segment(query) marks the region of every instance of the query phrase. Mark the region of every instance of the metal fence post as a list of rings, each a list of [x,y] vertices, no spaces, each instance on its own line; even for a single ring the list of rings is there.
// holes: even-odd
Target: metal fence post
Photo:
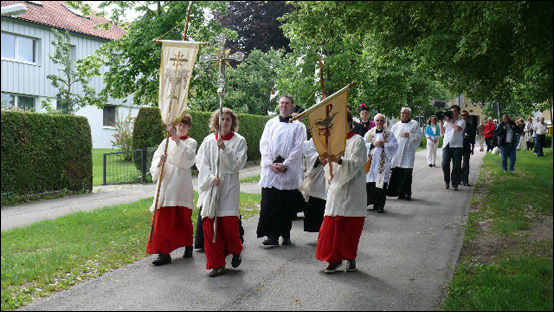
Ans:
[[[103,154],[103,185],[106,185],[106,154]]]

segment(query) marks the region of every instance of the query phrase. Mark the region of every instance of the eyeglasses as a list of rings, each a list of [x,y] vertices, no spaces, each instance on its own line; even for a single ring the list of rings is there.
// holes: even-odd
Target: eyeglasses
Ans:
[[[375,120],[375,122],[386,122],[383,120]]]

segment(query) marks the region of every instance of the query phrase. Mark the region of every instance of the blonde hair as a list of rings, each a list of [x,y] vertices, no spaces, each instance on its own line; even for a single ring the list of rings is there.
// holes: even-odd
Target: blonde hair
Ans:
[[[238,131],[239,126],[238,128],[239,121],[237,116],[231,109],[224,107],[222,110],[222,114],[227,114],[231,116],[232,123],[231,127],[231,131],[234,132]],[[219,109],[213,112],[209,122],[209,128],[213,131],[215,132],[219,130]]]

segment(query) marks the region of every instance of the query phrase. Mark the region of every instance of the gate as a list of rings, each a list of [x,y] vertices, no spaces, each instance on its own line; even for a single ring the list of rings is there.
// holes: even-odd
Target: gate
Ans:
[[[157,147],[148,147],[141,149],[110,153],[105,153],[103,156],[103,185],[112,184],[135,183],[149,183],[153,181],[149,172],[152,157]]]

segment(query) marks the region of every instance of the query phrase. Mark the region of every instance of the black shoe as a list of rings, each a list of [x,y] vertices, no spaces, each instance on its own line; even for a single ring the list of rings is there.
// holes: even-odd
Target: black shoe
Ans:
[[[356,265],[356,261],[355,259],[353,260],[347,260],[346,271],[349,272],[356,272],[357,270]]]
[[[158,254],[158,258],[151,263],[155,265],[155,266],[159,266],[171,263],[171,258],[170,254]]]
[[[233,268],[237,268],[242,263],[242,259],[241,254],[237,255],[233,255],[232,259],[231,264]]]
[[[383,207],[379,207],[376,209],[377,213],[384,213],[384,208]]]
[[[467,183],[463,183],[464,186],[470,186],[470,184],[466,182]]]
[[[411,196],[407,195],[405,196],[405,200],[410,201],[411,201]]]
[[[186,246],[185,249],[183,256],[183,258],[191,258],[193,255],[193,247],[191,246]]]
[[[219,267],[221,268],[217,268],[211,269],[213,270],[209,273],[209,277],[216,277],[224,273],[225,267]]]
[[[405,197],[404,193],[400,193],[398,196],[398,199],[404,199]]]
[[[283,246],[292,245],[292,243],[290,239],[291,238],[283,238],[282,244]]]
[[[430,164],[427,166],[431,167],[434,165]]]
[[[275,246],[279,245],[279,243],[278,238],[272,237],[268,237],[268,239],[264,241],[263,240],[263,245]]]
[[[328,266],[324,271],[326,273],[333,273],[337,271],[337,269],[341,267],[342,265],[342,261],[338,261],[328,265],[330,266]]]

